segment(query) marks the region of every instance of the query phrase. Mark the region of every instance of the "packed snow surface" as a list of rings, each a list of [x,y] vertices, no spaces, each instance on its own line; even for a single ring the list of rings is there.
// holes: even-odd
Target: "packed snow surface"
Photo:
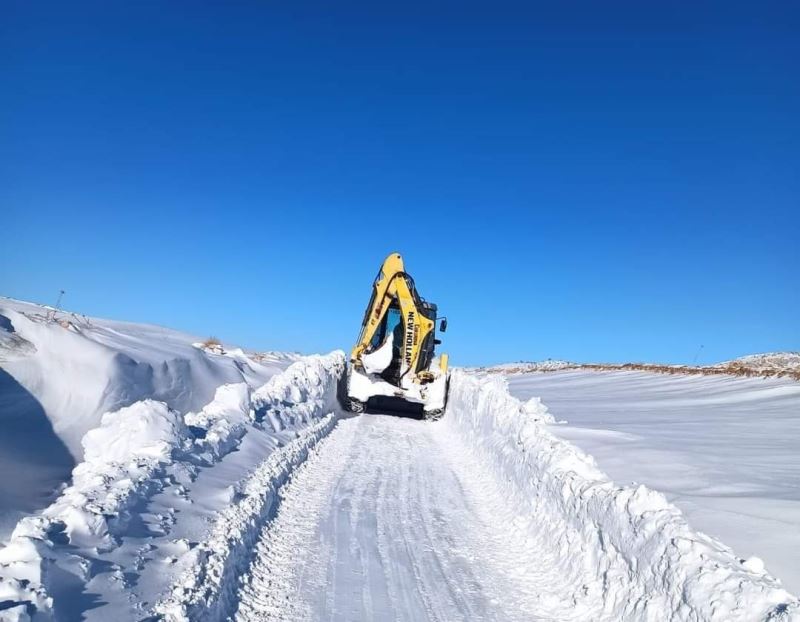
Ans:
[[[529,559],[524,541],[508,531],[492,511],[503,503],[498,494],[470,469],[463,453],[450,435],[442,436],[440,426],[380,414],[343,420],[315,456],[301,469],[285,492],[278,515],[264,527],[252,568],[239,593],[236,620],[426,620],[538,619],[544,613],[549,620],[573,590],[547,562]]]
[[[800,437],[800,383],[789,379],[743,378],[724,376],[686,376],[631,372],[605,372],[573,370],[546,374],[522,374],[509,376],[510,391],[519,398],[541,396],[556,418],[568,424],[550,427],[554,434],[577,445],[596,459],[600,467],[619,483],[639,482],[661,492],[684,512],[692,526],[728,544],[741,558],[761,557],[768,571],[783,581],[790,591],[800,594],[800,461],[797,442]]]

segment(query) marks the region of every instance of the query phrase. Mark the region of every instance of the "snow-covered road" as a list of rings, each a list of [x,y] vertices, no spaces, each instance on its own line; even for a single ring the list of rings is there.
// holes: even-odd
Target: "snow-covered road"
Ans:
[[[598,469],[591,458],[549,432],[547,409],[535,398],[524,404],[510,395],[503,379],[453,371],[447,414],[435,423],[378,415],[350,417],[334,412],[286,447],[295,458],[283,460],[284,447],[269,456],[214,524],[210,537],[193,548],[182,563],[185,570],[154,608],[159,618],[175,622],[234,619],[246,622],[266,620],[594,620],[599,621],[732,620],[800,620],[797,600],[749,560],[738,559],[726,546],[692,530],[678,510],[660,494],[642,487],[619,487]]]
[[[486,498],[495,490],[475,473],[445,426],[384,415],[343,419],[283,491],[283,499],[276,517],[264,527],[251,571],[240,591],[238,621],[302,619],[349,620],[359,619],[442,620],[472,619],[513,620],[551,619],[552,614],[538,596],[555,597],[560,582],[554,574],[545,576],[530,569],[530,560],[505,527],[488,512],[498,501]]]

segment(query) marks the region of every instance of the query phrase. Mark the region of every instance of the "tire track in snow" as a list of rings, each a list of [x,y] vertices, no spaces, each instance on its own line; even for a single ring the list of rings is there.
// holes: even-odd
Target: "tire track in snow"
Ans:
[[[523,545],[508,541],[506,532],[493,514],[498,501],[482,480],[473,481],[469,471],[477,469],[454,444],[441,438],[451,433],[446,426],[391,417],[369,415],[340,421],[337,427],[298,471],[282,492],[282,502],[274,519],[263,529],[253,566],[242,582],[236,619],[241,621],[297,619],[356,620],[381,619],[410,620],[534,620],[543,609],[560,620],[565,612],[540,604],[553,604],[553,599],[569,602],[574,588],[548,572],[552,566],[530,573],[528,566],[537,561]],[[539,584],[547,593],[544,603],[536,598]]]
[[[321,541],[316,547],[309,546],[321,516],[330,500],[333,487],[346,464],[340,458],[347,455],[355,428],[343,424],[344,420],[309,455],[308,459],[279,491],[280,503],[275,517],[264,526],[255,553],[255,559],[248,574],[243,576],[238,598],[239,606],[235,617],[239,620],[312,620],[312,612],[297,595],[307,590],[319,589],[325,576],[318,572],[319,558],[330,544]],[[325,460],[320,454],[325,452]]]

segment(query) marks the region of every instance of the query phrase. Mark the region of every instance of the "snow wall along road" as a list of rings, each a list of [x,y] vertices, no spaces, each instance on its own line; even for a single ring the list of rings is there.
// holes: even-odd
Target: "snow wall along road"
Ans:
[[[6,547],[0,550],[0,621],[16,622],[83,619],[86,607],[81,605],[88,582],[103,576],[103,567],[115,568],[110,580],[125,584],[123,573],[154,576],[159,593],[169,588],[169,568],[162,558],[154,557],[152,568],[141,558],[132,566],[119,567],[108,560],[137,539],[131,527],[152,511],[148,505],[159,492],[168,492],[177,502],[191,494],[202,471],[214,469],[250,435],[267,437],[267,452],[257,457],[250,477],[229,486],[236,501],[217,509],[207,540],[185,554],[181,564],[192,564],[205,573],[202,580],[212,596],[206,604],[213,605],[235,579],[257,526],[277,501],[276,491],[285,481],[294,466],[306,458],[308,450],[335,425],[337,413],[337,386],[344,370],[344,353],[337,351],[325,356],[304,356],[254,391],[245,383],[226,384],[217,389],[214,399],[200,411],[182,415],[161,401],[146,399],[103,415],[99,426],[88,431],[83,438],[85,459],[74,468],[71,483],[42,514],[20,519]],[[98,619],[143,619],[149,612],[127,609],[107,614],[100,613]],[[211,605],[208,611],[201,610],[196,619],[213,619],[215,610]],[[149,593],[134,592],[134,601],[153,597]],[[155,549],[160,539],[154,536],[144,550]],[[169,537],[171,519],[162,526]]]
[[[452,375],[450,396],[444,424],[463,439],[482,468],[489,468],[509,505],[507,526],[529,540],[532,564],[539,558],[554,559],[574,586],[574,607],[596,612],[589,619],[624,620],[722,620],[800,620],[800,603],[765,571],[759,560],[739,560],[727,546],[691,529],[678,509],[661,494],[643,487],[620,487],[599,470],[593,459],[571,444],[554,436],[545,425],[553,420],[536,397],[524,405],[509,394],[505,380],[497,376],[478,376],[455,370]]]

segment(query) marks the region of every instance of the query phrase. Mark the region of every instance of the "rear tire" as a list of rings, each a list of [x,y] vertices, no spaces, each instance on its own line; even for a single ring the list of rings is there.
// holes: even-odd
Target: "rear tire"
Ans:
[[[447,403],[447,399],[449,396],[449,386],[450,380],[449,373],[446,380],[445,391],[445,396],[444,407],[440,409],[436,409],[429,411],[424,411],[424,416],[426,420],[435,421],[441,418],[444,414],[446,409]]]
[[[435,421],[441,418],[444,414],[444,409],[438,409],[430,411],[424,411],[425,420],[431,421]]]
[[[366,410],[366,403],[349,397],[345,401],[345,407],[347,411],[359,414],[363,414]]]

